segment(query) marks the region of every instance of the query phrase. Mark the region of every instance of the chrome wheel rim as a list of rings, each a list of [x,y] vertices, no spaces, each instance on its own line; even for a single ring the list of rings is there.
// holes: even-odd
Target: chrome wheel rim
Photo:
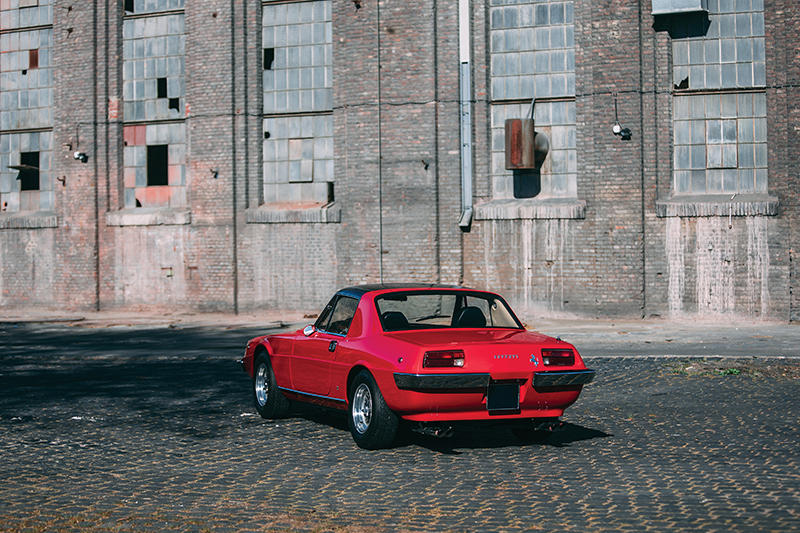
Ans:
[[[353,396],[352,413],[352,418],[356,431],[360,434],[365,433],[369,427],[371,420],[373,408],[371,392],[369,388],[365,383],[361,383],[357,388]]]
[[[266,404],[269,391],[269,375],[267,365],[262,363],[258,366],[254,382],[255,394],[258,405],[262,407]]]

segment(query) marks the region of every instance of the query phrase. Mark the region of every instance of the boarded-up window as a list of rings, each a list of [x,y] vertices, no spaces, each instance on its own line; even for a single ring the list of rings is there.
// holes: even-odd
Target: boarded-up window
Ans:
[[[29,51],[29,69],[37,69],[39,66],[39,49],[33,49]]]

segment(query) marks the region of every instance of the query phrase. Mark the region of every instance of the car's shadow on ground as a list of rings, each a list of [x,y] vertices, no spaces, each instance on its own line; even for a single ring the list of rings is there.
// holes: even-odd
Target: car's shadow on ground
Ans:
[[[392,447],[394,449],[413,446],[418,446],[441,454],[459,455],[461,449],[484,449],[527,446],[536,447],[567,447],[573,443],[588,440],[614,436],[609,433],[575,424],[566,423],[558,430],[551,432],[540,432],[532,436],[522,436],[514,432],[512,427],[499,423],[488,424],[482,423],[462,423],[456,426],[452,436],[440,438],[422,434],[414,430],[411,424],[401,423],[396,440]],[[294,402],[288,416],[292,418],[299,418],[317,424],[322,424],[347,434],[342,438],[350,438],[346,412]]]
[[[398,440],[397,445],[417,445],[435,452],[451,455],[460,455],[462,449],[484,449],[526,446],[535,447],[566,447],[575,442],[613,436],[602,431],[574,424],[567,423],[560,429],[553,432],[543,432],[532,438],[528,436],[520,436],[514,432],[512,428],[501,425],[494,425],[490,426],[465,424],[457,427],[452,437],[444,438],[429,437],[411,432],[405,432]]]

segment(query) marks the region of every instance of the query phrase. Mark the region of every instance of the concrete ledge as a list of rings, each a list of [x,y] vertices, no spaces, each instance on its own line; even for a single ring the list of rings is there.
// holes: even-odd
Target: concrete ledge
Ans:
[[[58,218],[56,214],[52,212],[29,212],[25,213],[4,214],[0,215],[0,230],[5,229],[27,229],[50,228],[58,227]]]
[[[530,199],[512,199],[494,200],[474,205],[475,220],[521,219],[585,219],[586,202],[578,199],[565,199],[557,198],[541,199],[534,198]]]
[[[678,196],[656,201],[656,216],[661,217],[703,217],[726,216],[774,216],[778,215],[779,205],[778,199],[764,194],[737,194],[732,198],[729,194],[715,195]]]
[[[341,219],[341,208],[333,202],[326,204],[292,204],[277,203],[265,204],[256,208],[247,209],[245,213],[246,223],[251,224],[303,223],[339,223]]]
[[[106,213],[106,224],[109,226],[142,226],[165,225],[185,225],[191,223],[191,212],[187,209],[159,208],[133,208],[116,211],[110,211]]]

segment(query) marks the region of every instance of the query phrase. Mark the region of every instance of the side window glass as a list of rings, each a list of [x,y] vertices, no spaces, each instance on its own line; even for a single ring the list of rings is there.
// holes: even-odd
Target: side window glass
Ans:
[[[342,296],[337,300],[332,313],[330,322],[326,330],[329,334],[346,335],[350,324],[355,314],[358,304],[358,300],[348,297]]]
[[[337,300],[335,295],[328,303],[325,307],[315,323],[314,326],[316,329],[326,331],[327,327],[335,301]]]

